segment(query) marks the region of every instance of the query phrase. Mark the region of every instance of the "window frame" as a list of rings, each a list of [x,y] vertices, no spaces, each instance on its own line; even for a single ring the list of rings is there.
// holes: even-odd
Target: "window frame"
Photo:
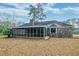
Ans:
[[[57,28],[53,28],[55,29],[55,32],[53,32],[51,31],[53,27],[50,28],[50,33],[57,33]]]

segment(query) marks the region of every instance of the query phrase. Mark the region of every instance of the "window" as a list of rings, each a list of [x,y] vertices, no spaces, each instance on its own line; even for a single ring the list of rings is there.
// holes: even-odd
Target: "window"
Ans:
[[[56,33],[56,28],[51,28],[51,33]]]

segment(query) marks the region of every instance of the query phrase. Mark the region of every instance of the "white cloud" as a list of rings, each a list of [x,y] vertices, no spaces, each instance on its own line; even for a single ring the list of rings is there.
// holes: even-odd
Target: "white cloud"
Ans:
[[[64,12],[65,11],[73,10],[73,8],[69,7],[63,8]]]
[[[76,14],[78,12],[79,14],[79,7],[72,7],[60,8],[62,9],[58,8],[56,8],[52,7],[56,4],[54,3],[46,3],[48,4],[43,4],[44,12],[48,12],[49,11],[55,14],[62,14],[68,11],[74,11]],[[23,14],[28,12],[27,7],[28,9],[30,4],[31,5],[36,6],[38,4],[36,3],[8,3],[8,5],[12,5],[16,7],[15,9],[14,7],[15,12],[19,14],[19,13]],[[6,9],[5,13],[7,11]],[[26,8],[26,12],[25,10]],[[12,10],[13,12],[13,9]],[[20,13],[20,11],[21,11],[21,12]],[[9,13],[9,12],[8,11],[8,13]]]
[[[65,11],[76,11],[74,12],[78,11],[77,12],[79,11],[79,7],[67,7],[62,9]]]
[[[36,3],[10,3],[7,5],[12,5],[16,7],[17,8],[11,9],[12,8],[8,9],[8,10],[5,8],[7,10],[4,12],[7,12],[9,9],[10,11],[11,14],[13,11],[19,14],[19,13],[24,14],[26,8],[26,12],[28,12],[27,7],[28,9],[30,4],[31,5],[36,6],[38,4]],[[50,4],[52,3],[48,3],[46,4],[42,4],[44,9],[44,12],[46,12],[50,11],[55,14],[60,14],[64,12],[60,9],[58,8],[54,8],[52,7],[56,4],[54,3]],[[8,13],[9,13],[10,12],[8,12]]]
[[[45,8],[45,12],[51,11],[52,13],[57,14],[63,14],[67,12],[71,12],[75,14],[76,12],[76,14],[79,13],[79,7],[72,7],[60,8],[62,9],[58,8],[53,8],[49,6]]]
[[[53,7],[55,4],[48,4],[44,6],[45,13],[46,12],[48,12],[49,11],[54,14],[63,14],[67,12],[78,13],[79,13],[79,7],[71,7],[59,8],[55,8]],[[52,5],[52,7],[50,6]]]
[[[54,3],[50,4],[52,3],[48,3],[46,4],[42,4],[43,8],[44,8],[44,12],[46,12],[50,11],[55,14],[60,14],[64,12],[58,8],[54,8],[52,7],[56,4]],[[24,3],[21,3],[17,4],[13,4],[17,7],[15,8],[22,9],[29,8],[29,4],[30,5],[36,6],[38,4],[36,3],[26,3],[22,4]]]
[[[10,4],[16,7],[18,9],[22,9],[29,8],[30,5],[36,6],[38,4],[36,3],[18,3],[14,4]]]
[[[52,8],[52,13],[59,14],[63,14],[64,13],[63,10],[62,10],[58,8]]]
[[[36,6],[37,3],[9,3],[9,5],[12,5],[15,6],[16,8],[0,8],[0,13],[6,13],[12,15],[14,14],[15,16],[24,16],[24,17],[28,17],[28,15],[27,15],[29,11],[29,10],[27,10],[26,8],[29,8],[29,5],[33,5]],[[53,7],[55,5],[55,3],[51,4],[51,3],[48,3],[48,4],[43,4],[44,12],[49,12],[50,11],[51,13],[53,13],[53,14],[62,14],[68,12],[68,11],[73,11],[73,13],[79,13],[79,7],[66,7],[66,8],[61,8],[61,9],[60,8],[55,8],[55,7]],[[26,10],[25,10],[26,9]]]
[[[16,4],[14,3],[7,3],[7,5],[15,6],[15,8],[9,8],[11,7],[7,8],[6,9],[6,5],[5,8],[3,5],[3,9],[1,5],[0,8],[1,6],[0,10],[0,13],[7,13],[12,15],[12,14],[16,15],[25,16],[26,14],[26,17],[29,11],[28,10],[24,10],[25,7],[26,9],[27,5],[20,3],[21,4],[17,3]]]
[[[16,8],[20,9],[24,9],[29,7],[29,4],[23,3],[17,3],[19,4],[15,4]]]
[[[45,12],[49,12],[50,10],[51,13],[58,14],[62,14],[63,12],[64,11],[58,8],[46,7],[44,8]]]
[[[58,14],[62,14],[64,12],[62,10],[58,8],[56,8],[52,7],[56,4],[55,3],[51,4],[52,3],[47,3],[49,4],[43,5],[44,11],[45,12],[49,12],[50,10],[51,13]]]
[[[62,9],[64,13],[69,12],[71,12],[75,14],[79,14],[79,7],[65,7],[67,8],[62,8]]]
[[[25,16],[27,16],[28,12],[28,10],[23,10],[10,8],[5,9],[7,8],[1,8],[0,11],[0,13],[6,13],[12,15]]]

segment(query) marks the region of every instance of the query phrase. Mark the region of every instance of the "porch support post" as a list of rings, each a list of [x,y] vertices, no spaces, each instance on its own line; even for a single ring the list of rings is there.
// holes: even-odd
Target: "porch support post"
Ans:
[[[37,37],[38,33],[37,29],[38,29],[36,26],[35,30],[36,28],[36,34],[35,32],[36,36],[37,38],[38,36]]]
[[[45,34],[44,38],[46,39],[50,38],[47,36],[47,27],[45,27],[44,30],[44,34]]]
[[[43,28],[44,34],[43,34],[45,38],[45,27]]]
[[[56,37],[58,37],[57,30],[57,26],[56,29]]]
[[[46,28],[45,33],[47,37],[47,27],[46,26],[45,30]]]
[[[56,28],[56,34],[57,32],[57,26]]]
[[[40,34],[39,32],[41,38],[41,28],[39,28],[40,30]]]
[[[49,36],[51,33],[51,29],[50,27],[50,31]]]

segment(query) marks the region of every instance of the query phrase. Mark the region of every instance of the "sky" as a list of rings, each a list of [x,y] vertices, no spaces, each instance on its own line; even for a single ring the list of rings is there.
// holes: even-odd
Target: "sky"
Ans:
[[[66,21],[67,19],[78,18],[79,18],[79,3],[43,3],[42,6],[44,10],[44,14],[45,13],[47,17],[46,17],[45,21],[57,20],[58,21]],[[29,22],[30,18],[28,17],[29,9],[29,5],[33,5],[36,6],[36,3],[0,3],[0,20],[1,20],[5,21],[6,19],[12,21],[16,22],[15,21],[15,20],[18,21],[25,22]]]

